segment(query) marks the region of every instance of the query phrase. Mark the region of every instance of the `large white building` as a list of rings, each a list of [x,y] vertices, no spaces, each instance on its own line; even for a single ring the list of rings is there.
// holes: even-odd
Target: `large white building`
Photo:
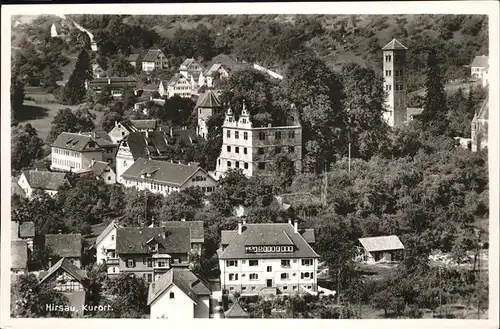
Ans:
[[[317,283],[318,255],[311,246],[315,241],[314,230],[299,230],[297,220],[293,223],[270,223],[250,224],[240,221],[236,231],[221,231],[221,249],[218,250],[221,287],[231,293],[238,292],[242,294],[293,293],[302,293],[306,291],[317,291]]]
[[[240,116],[237,120],[233,112],[230,107],[227,112],[223,126],[223,142],[220,155],[217,160],[216,169],[216,175],[219,179],[224,173],[230,169],[242,169],[244,174],[248,176],[253,176],[268,173],[273,163],[279,155],[284,155],[290,160],[294,162],[296,171],[300,172],[302,164],[302,126],[294,119],[294,124],[287,126],[279,126],[253,127],[249,113],[243,103],[243,108]]]

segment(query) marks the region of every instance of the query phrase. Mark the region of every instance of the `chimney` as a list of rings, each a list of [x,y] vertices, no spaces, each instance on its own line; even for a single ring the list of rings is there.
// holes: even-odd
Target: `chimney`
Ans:
[[[240,219],[238,222],[238,235],[241,235],[242,233],[242,229],[243,223]]]
[[[293,226],[292,221],[289,217],[288,222],[288,224]]]
[[[108,84],[111,84],[111,80],[108,76]]]
[[[118,122],[116,120],[115,122],[115,127],[119,126],[118,125]]]
[[[294,233],[298,233],[298,221],[297,218],[294,222]]]
[[[170,135],[172,138],[173,134],[173,130],[171,126],[170,128]]]
[[[246,218],[243,218],[242,221],[242,225],[246,225]]]

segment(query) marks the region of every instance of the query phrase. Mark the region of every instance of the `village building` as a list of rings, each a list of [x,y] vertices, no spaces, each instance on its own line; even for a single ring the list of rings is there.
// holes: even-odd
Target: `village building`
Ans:
[[[139,277],[150,283],[157,280],[160,276],[173,267],[189,267],[189,254],[191,249],[190,236],[190,229],[186,227],[172,227],[168,228],[158,227],[120,227],[116,229],[116,254],[118,258],[119,273],[132,274]],[[114,268],[116,264],[107,262],[105,263]]]
[[[107,162],[114,167],[114,159],[118,146],[95,132],[81,133],[72,133],[62,132],[52,144],[51,161],[51,169],[57,171],[64,171],[73,172],[90,167],[96,161],[103,161]]]
[[[181,75],[182,74],[176,73],[169,81],[163,80],[161,81],[158,89],[160,96],[170,98],[177,95],[183,98],[190,98],[194,94],[197,85],[192,76],[188,78]]]
[[[22,188],[26,197],[31,198],[35,190],[40,190],[50,195],[51,196],[55,196],[60,188],[66,184],[68,185],[70,184],[65,173],[52,172],[48,171],[41,171],[34,169],[36,170],[31,170],[23,171],[18,181],[18,185]]]
[[[100,161],[94,161],[90,167],[76,171],[77,174],[82,175],[91,175],[96,179],[105,183],[111,185],[116,183],[116,175],[110,164],[108,162]]]
[[[136,89],[137,82],[134,77],[102,77],[87,81],[86,80],[85,86],[87,90],[91,90],[98,94],[100,93],[105,86],[109,87],[110,93],[113,98],[120,98],[122,95],[125,88],[128,88],[132,90]]]
[[[166,160],[168,153],[168,140],[169,136],[163,131],[135,131],[130,133],[120,142],[116,158],[116,172],[117,182],[123,184],[122,174],[133,165],[138,158],[151,159]]]
[[[106,77],[106,73],[99,64],[92,64],[92,71],[94,79],[102,78]]]
[[[229,169],[242,169],[244,174],[248,177],[268,174],[274,162],[278,156],[283,155],[293,162],[297,172],[300,172],[302,165],[302,128],[297,119],[290,120],[292,124],[285,126],[274,126],[270,125],[263,127],[253,127],[250,115],[243,103],[243,109],[238,119],[236,119],[230,107],[228,110],[222,127],[223,133],[223,142],[221,152],[216,164],[216,178],[218,179],[224,175]]]
[[[108,275],[119,274],[119,262],[118,257],[116,253],[116,231],[119,225],[114,219],[108,225],[101,233],[96,239],[94,247],[96,251],[96,262],[98,265],[103,264],[107,264],[107,271]]]
[[[230,73],[229,69],[224,66],[223,64],[219,63],[214,63],[210,68],[203,73],[203,80],[201,84],[200,85],[202,86],[206,84],[207,87],[212,88],[213,88],[215,83],[218,81],[229,78]]]
[[[203,221],[186,221],[184,218],[179,221],[162,221],[159,226],[167,229],[179,227],[184,228],[188,228],[190,231],[190,235],[191,253],[201,255],[203,249],[204,239],[204,232]]]
[[[244,220],[239,220],[237,230],[230,231],[226,230],[221,231],[221,247],[218,251],[221,287],[231,293],[238,292],[242,294],[283,294],[313,292],[317,292],[317,280],[316,276],[319,256],[313,249],[307,240],[314,239],[314,231],[299,229],[298,221],[285,223],[274,223],[246,224]]]
[[[406,122],[410,122],[415,120],[422,114],[423,110],[423,108],[407,108],[406,118]]]
[[[231,307],[225,312],[225,318],[234,319],[241,319],[248,318],[250,317],[248,313],[244,310],[238,302],[239,301],[235,301]]]
[[[383,52],[383,65],[384,89],[388,96],[387,95],[386,103],[388,111],[383,115],[388,125],[392,127],[399,126],[407,120],[407,66],[406,53],[408,48],[402,45],[398,40],[394,39],[382,48]]]
[[[195,109],[197,112],[197,134],[203,138],[207,138],[208,134],[208,130],[207,123],[211,116],[217,112],[222,110],[221,102],[217,96],[213,91],[209,90],[207,92],[200,95],[197,103]]]
[[[78,268],[81,268],[81,260],[83,247],[82,240],[82,235],[78,233],[79,234],[45,234],[45,249],[52,255],[58,257],[64,258],[72,264]]]
[[[128,119],[120,122],[115,122],[115,127],[108,133],[113,143],[117,144],[123,140],[128,134],[132,132],[149,131],[155,131],[158,129],[157,120],[132,120]]]
[[[211,293],[209,285],[188,269],[184,268],[172,268],[149,286],[147,306],[150,305],[150,318],[153,319],[186,320],[196,318],[209,318],[210,310],[210,297]]]
[[[14,274],[26,274],[28,271],[28,258],[29,260],[27,242],[24,240],[11,240],[11,272]]]
[[[120,176],[122,184],[126,187],[136,187],[139,191],[146,190],[150,191],[151,193],[167,195],[175,191],[180,191],[190,187],[199,187],[206,194],[213,192],[218,182],[207,172],[197,164],[183,164],[165,161],[151,160],[143,158],[139,158]]]
[[[20,223],[15,221],[11,221],[11,241],[17,240],[21,240],[26,242],[28,250],[33,251],[33,242],[35,235],[35,226],[33,221],[28,221]]]
[[[203,142],[203,138],[197,135],[195,130],[194,129],[190,129],[184,126],[179,129],[174,129],[170,128],[169,137],[169,143],[173,145],[175,145],[176,144],[178,140],[182,140],[186,145],[195,145],[199,143]]]
[[[154,70],[163,70],[168,68],[168,60],[164,54],[160,49],[149,49],[146,53],[142,58],[141,63],[142,61],[142,70],[146,72],[150,72]]]
[[[388,236],[384,236],[361,238],[358,239],[361,246],[361,250],[362,261],[369,263],[384,262],[389,262],[398,261],[402,259],[402,254],[404,247],[402,243],[396,235],[392,235]]]
[[[471,149],[474,153],[488,147],[488,129],[489,107],[489,97],[488,95],[479,109],[474,115],[473,119],[471,123]]]
[[[139,53],[130,53],[126,60],[129,64],[135,68],[140,67],[138,68],[142,68],[141,54]]]
[[[187,79],[191,79],[191,77],[198,79],[203,72],[203,68],[199,62],[198,62],[193,58],[186,58],[180,66],[179,68],[179,72],[181,75]]]
[[[82,317],[84,314],[84,310],[87,282],[86,283],[87,278],[86,271],[79,268],[66,258],[62,258],[56,263],[50,267],[48,271],[41,272],[39,275],[39,279],[40,285],[51,281],[54,285],[54,290],[60,292],[68,298],[69,306],[74,307],[75,312],[72,312],[72,317]]]
[[[479,56],[475,56],[475,57],[470,66],[471,66],[471,77],[476,80],[483,81],[483,78],[487,77],[489,66],[489,56],[483,55]]]

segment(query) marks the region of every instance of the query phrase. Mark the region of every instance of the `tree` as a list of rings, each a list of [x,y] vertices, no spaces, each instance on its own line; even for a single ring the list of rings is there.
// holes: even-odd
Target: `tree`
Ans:
[[[163,204],[160,213],[160,219],[165,221],[174,220],[181,220],[181,219],[189,221],[194,219],[195,213],[203,208],[203,200],[204,194],[199,187],[191,187],[179,192],[172,192],[168,197],[163,200]]]
[[[275,190],[281,192],[285,192],[291,185],[295,175],[296,174],[295,163],[286,155],[281,154],[276,158],[272,164],[271,171],[273,174],[273,178],[274,182]]]
[[[136,101],[136,97],[133,90],[131,88],[127,87],[126,86],[123,90],[122,95],[123,107],[125,111],[127,111],[133,108]]]
[[[35,128],[33,128],[29,123],[24,126],[21,125],[13,129],[11,147],[11,157],[12,169],[17,170],[21,170],[22,168],[29,167],[36,160],[40,158],[43,154],[43,141],[38,136]]]
[[[123,77],[127,77],[135,73],[135,68],[130,64],[124,56],[120,56],[114,61],[113,62],[113,75],[116,76]]]
[[[106,310],[98,313],[98,317],[129,318],[139,318],[144,315],[147,305],[148,288],[143,279],[127,274],[120,274],[116,279],[106,281],[106,294],[115,296],[111,301],[101,300],[101,305],[105,305],[109,302],[111,306],[110,310]]]
[[[23,104],[25,95],[24,84],[12,74],[10,91],[11,103],[11,122],[16,123],[22,115]]]
[[[67,83],[64,88],[63,99],[67,104],[71,105],[78,104],[84,101],[86,94],[85,82],[93,78],[93,75],[90,63],[90,59],[88,53],[85,49],[82,49],[79,55],[73,71],[69,78]]]
[[[71,109],[67,108],[58,111],[51,124],[51,129],[47,137],[47,143],[50,144],[63,132],[68,132],[72,133],[79,132],[85,132],[92,131],[95,127],[93,121],[95,119],[95,115],[86,109],[79,109],[74,112]]]
[[[118,113],[113,111],[110,111],[102,117],[101,121],[99,125],[99,126],[107,132],[109,132],[115,127],[115,123],[123,120],[123,116]]]
[[[111,89],[109,85],[106,85],[102,87],[100,93],[99,93],[97,98],[97,102],[101,104],[106,105],[110,102],[111,102],[113,98],[111,94]]]
[[[94,306],[98,306],[103,298],[102,293],[104,289],[105,282],[107,278],[106,265],[104,264],[96,265],[98,264],[92,264],[87,270],[87,277],[86,281],[87,289],[86,300],[86,304]]]

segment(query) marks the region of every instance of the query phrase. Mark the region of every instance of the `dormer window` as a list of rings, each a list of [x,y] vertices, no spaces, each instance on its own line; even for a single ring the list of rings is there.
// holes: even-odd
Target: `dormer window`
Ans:
[[[153,252],[157,252],[158,249],[157,244],[152,244],[154,245],[150,245],[150,251]]]
[[[95,147],[95,143],[93,142],[89,142],[88,144],[89,148],[94,148]]]

